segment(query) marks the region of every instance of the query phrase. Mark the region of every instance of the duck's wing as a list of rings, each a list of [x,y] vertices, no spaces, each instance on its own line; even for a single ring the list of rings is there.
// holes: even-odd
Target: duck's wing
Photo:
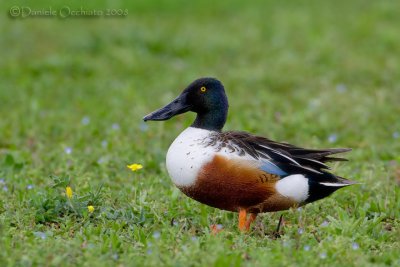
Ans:
[[[346,148],[320,149],[308,149],[281,142],[277,142],[264,137],[256,136],[246,132],[234,131],[226,131],[228,132],[218,133],[215,138],[215,142],[219,145],[220,149],[226,146],[240,155],[249,155],[259,161],[265,162],[264,167],[268,170],[273,170],[276,174],[281,175],[284,173],[289,174],[301,172],[321,174],[330,169],[325,163],[331,161],[346,161],[346,159],[338,157],[331,157],[331,155],[350,151],[352,149]]]

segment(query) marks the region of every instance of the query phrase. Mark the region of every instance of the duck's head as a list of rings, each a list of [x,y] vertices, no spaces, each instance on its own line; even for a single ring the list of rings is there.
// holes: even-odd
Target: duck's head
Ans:
[[[194,81],[188,86],[183,91],[179,96],[166,106],[151,113],[144,117],[144,121],[152,120],[156,121],[167,120],[176,115],[191,111],[197,113],[196,119],[192,125],[194,127],[218,131],[222,129],[226,121],[228,108],[228,103],[224,88],[221,82],[214,78],[201,78]]]

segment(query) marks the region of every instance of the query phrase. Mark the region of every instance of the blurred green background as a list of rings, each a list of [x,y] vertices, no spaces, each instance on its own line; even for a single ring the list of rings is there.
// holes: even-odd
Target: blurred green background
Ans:
[[[3,244],[0,253],[0,265],[118,265],[229,266],[285,265],[300,266],[341,265],[399,265],[400,191],[400,69],[398,57],[400,53],[400,1],[224,1],[73,1],[58,4],[47,1],[1,1],[0,20],[0,240]],[[270,237],[281,213],[260,215],[254,230],[246,236],[236,231],[236,215],[206,207],[187,198],[174,187],[165,170],[165,154],[170,143],[193,120],[194,115],[185,114],[167,122],[143,124],[143,116],[173,99],[190,81],[203,76],[217,77],[224,83],[230,102],[230,111],[226,129],[242,130],[307,147],[352,147],[349,163],[332,166],[336,173],[363,184],[342,190],[327,199],[298,210],[283,212],[287,221],[280,239]],[[68,177],[76,195],[91,195],[103,184],[101,199],[75,197],[76,205],[97,204],[93,215],[70,209],[62,190]],[[59,16],[60,10],[89,11],[103,12],[102,16]],[[221,223],[225,230],[217,237],[209,233],[208,224]],[[145,168],[133,174],[125,167],[131,163],[141,163]],[[33,12],[51,9],[57,16],[34,16]],[[50,175],[66,178],[56,189]]]

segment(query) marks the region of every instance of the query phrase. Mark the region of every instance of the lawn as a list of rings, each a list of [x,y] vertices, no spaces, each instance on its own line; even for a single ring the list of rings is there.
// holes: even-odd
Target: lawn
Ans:
[[[40,1],[4,1],[0,6],[0,266],[283,266],[400,266],[400,69],[399,1],[260,1],[249,3],[238,1],[160,1],[104,1],[92,2],[70,1],[67,7],[73,10],[100,10],[110,13],[119,9],[128,14],[119,16],[79,17],[10,17],[9,11],[12,6],[33,10],[66,8],[62,4]],[[171,182],[165,167],[165,156],[169,145],[180,132],[192,122],[195,114],[186,114],[165,122],[142,122],[142,117],[172,100],[190,81],[203,76],[217,77],[224,82],[230,102],[230,112],[225,129],[243,130],[274,139],[312,148],[350,147],[354,150],[347,154],[348,162],[332,165],[333,172],[361,184],[339,190],[330,197],[299,209],[260,215],[249,234],[237,231],[237,214],[217,210],[200,204],[184,196]],[[280,238],[273,235],[281,213],[285,216]],[[210,233],[209,224],[220,224],[224,230],[215,236]],[[133,163],[143,164],[143,168],[133,172],[126,167]],[[70,199],[65,192],[68,185],[73,191]]]

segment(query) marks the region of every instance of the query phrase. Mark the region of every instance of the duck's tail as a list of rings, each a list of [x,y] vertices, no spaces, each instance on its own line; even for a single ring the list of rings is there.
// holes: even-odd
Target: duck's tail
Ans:
[[[307,199],[308,203],[324,198],[328,196],[337,190],[341,188],[360,183],[358,183],[330,173],[325,173],[325,179],[309,179],[309,196]]]
[[[339,176],[333,175],[332,176],[336,179],[332,181],[322,182],[320,182],[318,183],[324,186],[333,187],[339,187],[339,188],[348,186],[350,185],[359,184],[359,183],[349,180]]]

